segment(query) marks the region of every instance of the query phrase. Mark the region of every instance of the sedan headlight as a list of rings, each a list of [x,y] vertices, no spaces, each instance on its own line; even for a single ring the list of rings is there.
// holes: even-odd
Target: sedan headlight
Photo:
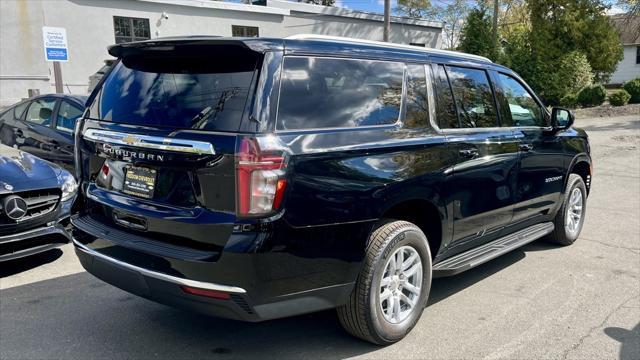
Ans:
[[[61,201],[65,201],[70,199],[76,194],[78,187],[77,183],[71,174],[68,174],[63,177],[64,181],[62,185],[61,186],[62,194]]]

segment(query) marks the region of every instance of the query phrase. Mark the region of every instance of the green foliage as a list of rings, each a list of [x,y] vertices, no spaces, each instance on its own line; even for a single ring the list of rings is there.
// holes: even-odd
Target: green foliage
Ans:
[[[565,93],[576,93],[581,89],[592,84],[593,82],[593,77],[592,68],[585,54],[579,51],[573,51],[564,56],[560,62],[558,73],[558,80],[561,81],[564,88]]]
[[[559,102],[560,106],[572,109],[576,108],[578,104],[578,98],[576,94],[571,93],[562,97]]]
[[[606,81],[615,70],[618,63],[622,58],[623,52],[617,31],[605,13],[607,7],[603,2],[596,0],[530,0],[528,3],[532,31],[530,35],[533,56],[543,65],[546,70],[553,70],[553,66],[567,53],[578,50],[585,54],[591,66],[597,81]],[[541,84],[543,89],[549,84]]]
[[[596,106],[603,104],[606,98],[606,92],[605,88],[601,85],[595,85],[593,86],[588,86],[582,89],[578,94],[578,102],[581,106],[585,107]]]
[[[400,13],[409,17],[420,18],[430,17],[433,13],[433,7],[430,0],[398,0],[396,9],[395,10]]]
[[[640,103],[640,77],[639,77],[625,83],[623,86],[624,90],[625,90],[629,93],[631,97],[629,102],[632,103]]]
[[[579,90],[592,84],[593,80],[593,75],[589,64],[585,55],[578,51],[574,51],[567,54],[560,59],[559,64],[538,64],[538,69],[546,69],[538,74],[535,74],[536,80],[542,83],[543,87],[539,94],[550,104],[556,104],[566,95],[570,93],[576,94]]]
[[[470,11],[470,12],[461,31],[460,38],[460,42],[458,50],[464,52],[483,56],[493,58],[495,54],[492,43],[492,26],[491,19],[484,8],[477,8]]]
[[[631,95],[625,90],[624,89],[617,91],[609,96],[609,101],[611,105],[616,106],[621,106],[626,105],[629,101],[631,97]]]

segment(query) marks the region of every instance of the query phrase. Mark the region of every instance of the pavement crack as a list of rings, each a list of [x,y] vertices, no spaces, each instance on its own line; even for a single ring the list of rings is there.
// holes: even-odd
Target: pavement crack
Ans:
[[[640,248],[627,247],[613,244],[606,243],[601,241],[587,238],[581,237],[580,240],[584,240],[592,242],[598,243],[605,246],[620,249],[624,249],[629,250],[633,252],[638,251],[640,251]]]
[[[590,328],[589,331],[568,349],[563,353],[562,359],[566,360],[569,354],[579,348],[583,344],[586,339],[592,335],[594,331],[603,327],[616,312],[624,307],[627,303],[636,298],[640,298],[640,296],[632,296],[624,301],[610,312],[605,318],[602,322],[597,325]]]

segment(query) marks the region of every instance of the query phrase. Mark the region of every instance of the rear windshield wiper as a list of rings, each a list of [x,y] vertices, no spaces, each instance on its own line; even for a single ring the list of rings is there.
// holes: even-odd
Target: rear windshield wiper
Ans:
[[[191,128],[199,129],[203,129],[207,123],[209,118],[213,117],[211,121],[214,121],[218,113],[224,109],[224,104],[230,99],[235,96],[240,92],[240,88],[232,88],[232,89],[223,91],[215,107],[216,108],[207,107],[197,114],[191,121]]]

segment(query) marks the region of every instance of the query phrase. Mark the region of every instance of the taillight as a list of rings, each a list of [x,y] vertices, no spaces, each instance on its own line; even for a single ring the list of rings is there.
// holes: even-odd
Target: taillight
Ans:
[[[260,149],[256,140],[248,138],[242,138],[237,155],[237,182],[238,216],[254,216],[266,214],[278,209],[281,203],[286,185],[284,177],[285,159],[282,153],[265,152]]]

